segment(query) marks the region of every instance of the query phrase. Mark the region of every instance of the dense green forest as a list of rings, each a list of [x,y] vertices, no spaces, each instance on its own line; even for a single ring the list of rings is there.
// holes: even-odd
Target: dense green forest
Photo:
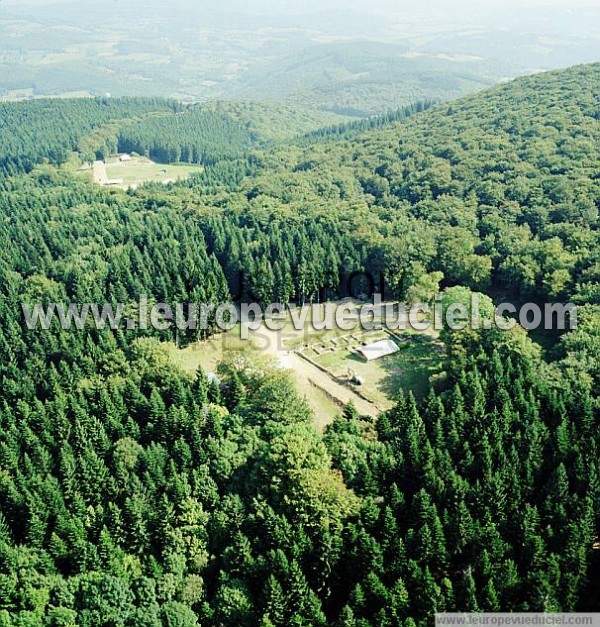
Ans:
[[[118,150],[143,154],[158,162],[164,163],[183,162],[210,165],[218,161],[237,156],[251,145],[251,138],[248,132],[233,121],[215,114],[200,107],[194,107],[177,115],[169,116],[153,117],[140,122],[126,125],[120,131],[118,139]],[[216,137],[220,140],[217,145]]]
[[[599,447],[600,389],[600,168],[600,64],[521,79],[449,105],[423,106],[357,125],[313,128],[303,122],[288,138],[260,135],[249,120],[235,127],[202,112],[159,101],[58,101],[47,116],[40,102],[6,106],[14,143],[2,133],[0,189],[0,458],[0,626],[407,627],[430,624],[434,611],[600,611],[596,593],[600,572],[597,542],[600,519]],[[373,421],[347,405],[321,434],[289,374],[267,363],[228,361],[219,368],[220,383],[200,370],[193,377],[175,367],[164,345],[173,332],[101,329],[29,331],[21,314],[21,302],[136,302],[141,293],[161,302],[219,303],[234,300],[305,302],[348,295],[345,278],[357,270],[383,276],[389,298],[427,299],[434,283],[454,294],[546,301],[574,301],[580,306],[578,330],[555,337],[543,350],[520,326],[511,331],[443,331],[444,369],[420,402],[410,389],[397,389],[394,408]],[[67,163],[71,151],[102,150],[107,137],[133,141],[144,152],[159,144],[178,158],[179,134],[203,134],[207,159],[202,174],[171,186],[149,185],[128,192],[100,187],[76,177]],[[205,339],[192,332],[176,337],[180,345]],[[249,119],[256,105],[236,107]],[[26,128],[35,119],[36,141]]]
[[[71,159],[74,152],[81,162],[106,158],[118,152],[137,152],[162,163],[185,162],[207,165],[242,157],[250,148],[272,141],[291,139],[318,129],[329,124],[346,122],[346,118],[330,114],[272,104],[258,105],[254,103],[211,103],[206,105],[184,106],[176,102],[158,98],[105,98],[62,100],[43,99],[20,103],[0,103],[0,170],[6,173],[28,171],[44,161],[58,166]]]
[[[359,118],[372,116],[428,98],[448,100],[476,91],[493,84],[498,65],[485,62],[476,67],[466,59],[421,54],[411,55],[407,44],[394,45],[370,41],[335,41],[310,46],[291,55],[280,55],[232,84],[233,94],[238,97],[282,102]]]
[[[81,151],[88,160],[94,159],[96,150],[100,151],[112,137],[110,125],[121,120],[147,115],[152,112],[167,111],[178,105],[160,99],[107,98],[72,100],[40,100],[23,103],[0,103],[0,169],[8,172],[29,171],[35,165],[45,160],[55,164],[60,164],[67,160],[72,152]],[[114,142],[105,149],[108,154],[111,147],[116,150]]]

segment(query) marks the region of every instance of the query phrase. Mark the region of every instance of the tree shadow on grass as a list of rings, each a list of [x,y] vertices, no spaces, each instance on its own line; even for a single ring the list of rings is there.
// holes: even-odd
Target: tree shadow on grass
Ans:
[[[430,377],[438,372],[443,359],[439,342],[431,337],[423,335],[410,336],[408,340],[400,345],[400,352],[380,360],[381,367],[385,370],[386,374],[379,384],[379,388],[388,398],[393,399],[397,397],[400,390],[405,392],[412,391],[416,398],[423,398],[427,393],[430,387]]]

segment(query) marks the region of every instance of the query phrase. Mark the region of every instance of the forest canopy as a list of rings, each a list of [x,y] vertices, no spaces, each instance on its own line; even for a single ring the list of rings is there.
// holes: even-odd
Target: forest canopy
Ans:
[[[600,63],[521,79],[450,104],[423,103],[381,118],[342,125],[328,117],[317,131],[317,118],[277,109],[281,130],[266,136],[258,104],[188,110],[168,101],[128,99],[60,101],[0,105],[0,318],[0,625],[12,626],[395,627],[428,626],[435,611],[597,611],[599,514],[600,320]],[[443,370],[421,399],[410,388],[394,390],[393,407],[375,419],[360,415],[352,404],[341,408],[321,434],[291,375],[267,363],[225,362],[216,373],[182,371],[171,360],[164,342],[203,342],[207,334],[102,329],[30,331],[21,316],[21,302],[134,303],[142,293],[157,302],[221,303],[236,300],[297,303],[348,296],[345,278],[357,270],[384,277],[389,299],[420,299],[433,283],[454,294],[578,303],[579,328],[547,339],[542,347],[520,327],[509,333],[471,330],[443,333]],[[125,191],[101,187],[78,176],[73,164],[120,150],[143,152],[158,160],[202,162],[204,171],[186,181]]]

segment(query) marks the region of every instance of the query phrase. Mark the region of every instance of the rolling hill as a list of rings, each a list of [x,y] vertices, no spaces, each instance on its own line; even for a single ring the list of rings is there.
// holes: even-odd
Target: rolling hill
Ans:
[[[52,100],[2,105],[0,196],[0,589],[0,624],[10,627],[141,627],[411,627],[430,624],[436,611],[598,612],[599,536],[600,347],[600,63],[523,78],[450,103],[412,108],[383,118],[346,123],[326,114],[325,128],[314,130],[320,116],[258,103],[186,108],[172,101],[128,99]],[[543,345],[525,329],[443,328],[434,340],[409,332],[398,339],[403,371],[413,374],[429,356],[426,379],[391,376],[384,387],[391,409],[362,417],[354,404],[311,407],[295,386],[294,374],[269,361],[257,348],[237,347],[212,371],[182,369],[182,348],[194,346],[201,356],[227,341],[210,309],[202,328],[125,324],[113,329],[88,318],[69,330],[57,317],[32,329],[22,305],[121,304],[128,320],[136,320],[146,304],[306,303],[350,296],[351,277],[383,277],[388,298],[428,304],[442,291],[443,301],[470,307],[475,292],[486,311],[504,297],[517,304],[574,301],[579,307],[577,329],[548,332]],[[171,185],[149,185],[126,191],[98,186],[75,175],[73,161],[126,140],[181,156],[193,146],[207,157],[201,174]]]

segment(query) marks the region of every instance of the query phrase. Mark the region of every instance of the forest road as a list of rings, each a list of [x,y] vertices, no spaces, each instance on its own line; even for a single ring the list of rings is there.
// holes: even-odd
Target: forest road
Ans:
[[[352,400],[359,414],[376,418],[382,411],[376,405],[360,396],[351,388],[335,381],[332,377],[301,357],[297,353],[286,346],[286,341],[296,340],[303,335],[303,331],[287,328],[280,331],[270,329],[263,323],[259,330],[249,330],[248,334],[254,344],[262,353],[271,357],[284,369],[291,373],[295,381],[300,394],[304,396],[315,413],[319,414],[323,411],[310,393],[310,389],[319,388],[337,404],[346,405]],[[317,422],[321,427],[333,421],[334,415],[324,421],[322,416],[316,415]]]

